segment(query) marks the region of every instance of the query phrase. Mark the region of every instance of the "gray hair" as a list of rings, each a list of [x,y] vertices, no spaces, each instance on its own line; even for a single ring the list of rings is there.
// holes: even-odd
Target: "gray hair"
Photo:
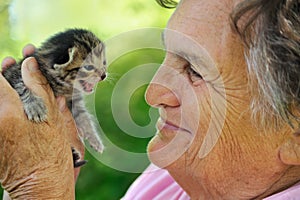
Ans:
[[[246,48],[246,57],[248,68],[250,85],[253,96],[251,107],[255,119],[259,119],[264,127],[271,122],[275,122],[277,126],[283,122],[287,122],[292,128],[295,121],[299,125],[300,119],[295,113],[299,109],[300,97],[300,4],[299,0],[245,0],[237,5],[231,14],[231,18],[233,27],[240,36],[245,44]]]

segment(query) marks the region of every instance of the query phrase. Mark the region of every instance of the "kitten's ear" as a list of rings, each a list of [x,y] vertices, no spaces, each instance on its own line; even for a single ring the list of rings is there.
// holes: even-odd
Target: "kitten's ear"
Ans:
[[[66,63],[60,64],[54,64],[54,69],[61,69],[63,68],[69,70],[67,69],[71,69],[75,67],[76,66],[74,62],[75,62],[77,55],[78,57],[79,52],[78,48],[74,46],[74,47],[68,49],[69,59]]]

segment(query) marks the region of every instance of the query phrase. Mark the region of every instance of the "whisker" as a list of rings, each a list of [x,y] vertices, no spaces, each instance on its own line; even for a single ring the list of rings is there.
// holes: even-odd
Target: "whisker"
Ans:
[[[107,76],[105,80],[110,84],[113,85],[115,85],[117,81],[121,76],[120,74],[116,73],[109,73],[111,72],[107,73]]]

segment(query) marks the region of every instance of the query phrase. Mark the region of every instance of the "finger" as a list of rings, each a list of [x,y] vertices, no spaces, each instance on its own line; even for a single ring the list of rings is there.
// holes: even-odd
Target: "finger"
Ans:
[[[1,72],[0,75],[0,89],[1,87],[0,96],[0,101],[1,103],[4,98],[6,99],[13,98],[17,97],[16,96],[16,93],[9,83],[8,82],[3,76]]]
[[[14,116],[16,113],[19,114],[18,111],[21,110],[22,112],[22,105],[18,95],[16,91],[14,90],[3,76],[1,72],[0,75],[0,89],[1,87],[0,94],[0,105],[6,105],[4,106],[0,106],[0,116],[7,116],[8,113],[12,114],[13,112]]]
[[[79,137],[78,130],[77,130],[75,122],[71,113],[66,104],[66,101],[64,97],[59,97],[57,98],[58,106],[60,111],[63,116],[65,123],[66,128],[68,129],[67,133],[68,133],[66,137],[70,143],[70,147],[72,147],[77,150],[76,151],[80,153],[80,157],[83,162],[84,154],[84,150],[85,150],[84,146]],[[74,177],[76,181],[80,171],[80,167],[74,169]]]
[[[11,57],[8,57],[4,58],[1,64],[2,70],[3,71],[7,69],[9,67],[16,63],[15,59]]]
[[[28,57],[33,54],[35,50],[35,46],[31,44],[27,44],[23,49],[22,51],[23,57]]]
[[[66,104],[66,101],[64,97],[60,96],[61,97],[57,97],[58,106],[61,113],[64,119],[65,125],[68,130],[68,133],[67,137],[69,140],[72,146],[73,147],[83,155],[84,151],[84,146],[79,137],[79,136],[75,121],[74,120],[72,114],[68,108]]]

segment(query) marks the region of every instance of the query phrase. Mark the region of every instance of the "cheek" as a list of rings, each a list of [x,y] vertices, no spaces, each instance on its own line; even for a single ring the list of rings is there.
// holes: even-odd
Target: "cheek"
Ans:
[[[187,165],[188,160],[194,160],[198,156],[201,145],[208,129],[211,117],[211,98],[210,91],[206,84],[202,84],[198,87],[194,87],[190,84],[182,84],[180,90],[182,93],[180,97],[180,106],[175,113],[173,111],[168,118],[172,119],[172,117],[177,116],[180,118],[180,126],[186,128],[191,133],[181,132],[174,133],[165,131],[162,132],[158,131],[158,132],[151,141],[148,146],[148,152],[150,160],[157,165],[161,167],[172,166],[180,166]]]
[[[187,159],[194,160],[200,158],[200,154],[207,153],[212,147],[211,145],[216,142],[211,141],[216,138],[215,135],[216,126],[215,119],[217,115],[218,111],[216,110],[216,106],[211,106],[215,103],[216,99],[212,99],[214,90],[213,92],[209,85],[204,83],[194,89],[196,96],[195,100],[190,100],[188,104],[184,104],[182,109],[186,111],[189,110],[189,112],[183,112],[183,119],[187,120],[187,122],[194,137],[188,150],[187,155]]]
[[[208,84],[202,84],[202,85],[194,89],[197,96],[197,101],[189,101],[189,103],[184,105],[183,110],[189,110],[189,112],[184,112],[183,118],[186,118],[192,131],[194,136],[190,142],[189,146],[181,157],[166,168],[171,171],[176,171],[176,174],[190,174],[193,178],[197,177],[202,179],[207,176],[206,172],[214,168],[216,168],[219,163],[218,159],[216,159],[218,152],[214,151],[219,148],[217,148],[220,137],[225,121],[226,107],[226,99],[217,91]]]

